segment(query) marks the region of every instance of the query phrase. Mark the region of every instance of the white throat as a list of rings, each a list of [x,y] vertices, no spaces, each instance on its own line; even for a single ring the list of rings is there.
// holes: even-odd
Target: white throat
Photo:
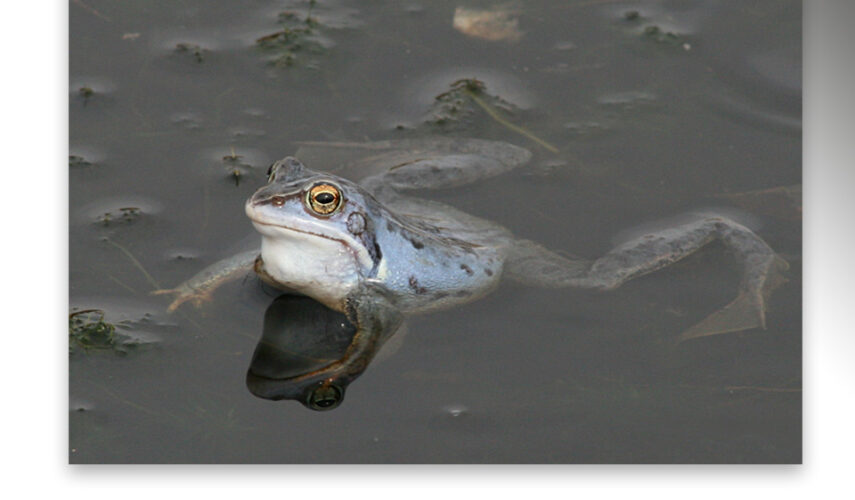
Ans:
[[[262,239],[261,254],[266,272],[279,283],[315,299],[331,308],[341,310],[342,301],[359,280],[359,264],[352,251],[343,242],[327,238],[279,228],[274,231],[268,226]]]

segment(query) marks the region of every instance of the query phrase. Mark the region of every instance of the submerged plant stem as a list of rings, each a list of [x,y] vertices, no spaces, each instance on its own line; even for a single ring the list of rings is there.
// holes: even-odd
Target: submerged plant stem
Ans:
[[[134,289],[113,276],[107,273],[107,277],[113,281],[127,290],[134,294],[138,294],[138,292]]]
[[[508,121],[500,115],[496,110],[470,90],[465,88],[464,91],[468,96],[495,120],[499,123],[508,128],[532,140],[552,152],[557,154],[560,151],[554,146],[536,136],[527,130]]]
[[[107,243],[108,243],[117,248],[127,257],[138,270],[140,270],[152,286],[156,289],[162,288],[157,282],[145,269],[137,259],[125,248],[109,239],[106,239]]]

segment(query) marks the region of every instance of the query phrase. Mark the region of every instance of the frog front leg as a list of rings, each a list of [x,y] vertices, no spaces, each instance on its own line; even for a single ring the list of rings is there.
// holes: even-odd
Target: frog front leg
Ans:
[[[174,295],[174,299],[166,310],[172,312],[185,302],[189,301],[198,307],[203,302],[211,300],[211,296],[215,289],[228,282],[241,277],[253,269],[256,260],[261,251],[256,249],[237,254],[208,266],[189,279],[172,289],[155,290],[151,294],[158,295],[165,294]]]
[[[714,334],[745,330],[758,327],[765,328],[766,301],[771,292],[785,281],[780,273],[789,267],[766,243],[749,229],[727,218],[716,216],[708,216],[699,220],[671,228],[649,233],[620,245],[593,262],[568,259],[551,252],[533,242],[519,241],[511,248],[505,271],[507,276],[522,282],[552,287],[575,287],[611,290],[629,280],[665,267],[691,254],[716,239],[722,241],[742,265],[743,272],[737,296],[733,301],[686,331],[680,336],[680,341]]]

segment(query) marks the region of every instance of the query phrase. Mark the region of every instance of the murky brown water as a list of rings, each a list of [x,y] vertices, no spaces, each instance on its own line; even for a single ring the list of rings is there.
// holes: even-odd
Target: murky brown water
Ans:
[[[101,309],[120,335],[111,349],[73,350],[70,363],[70,462],[596,462],[800,462],[801,456],[801,220],[797,206],[801,176],[801,3],[793,1],[608,2],[526,2],[510,17],[518,20],[519,40],[491,41],[465,35],[451,25],[457,2],[317,2],[310,15],[319,23],[298,48],[259,49],[255,40],[289,26],[288,11],[304,21],[310,2],[261,1],[114,2],[87,0],[70,5],[70,237],[71,307]],[[250,394],[244,379],[274,292],[251,278],[225,286],[212,304],[167,315],[165,299],[147,294],[155,288],[173,286],[208,264],[256,243],[242,203],[264,179],[269,162],[295,152],[297,140],[383,140],[432,132],[507,141],[531,149],[536,156],[527,167],[475,185],[430,194],[552,248],[590,257],[601,255],[624,230],[689,211],[716,208],[737,214],[790,262],[789,282],[772,296],[767,329],[700,339],[672,347],[668,340],[731,299],[740,277],[731,257],[717,247],[608,293],[534,289],[508,284],[484,300],[451,311],[412,319],[398,350],[372,365],[350,388],[345,403],[329,413],[311,412],[297,403],[265,401]],[[478,78],[514,109],[502,117],[557,149],[557,153],[472,106],[463,119],[436,125],[434,98],[459,78]]]

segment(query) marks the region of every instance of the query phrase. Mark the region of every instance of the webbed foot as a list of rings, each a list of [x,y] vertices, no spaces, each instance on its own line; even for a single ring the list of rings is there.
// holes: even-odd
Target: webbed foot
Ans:
[[[196,308],[201,307],[204,303],[213,301],[210,291],[204,291],[194,290],[185,286],[180,286],[174,289],[161,289],[150,292],[151,295],[174,295],[175,297],[167,308],[167,312],[173,312],[184,303],[190,301]]]
[[[676,340],[678,344],[691,339],[726,333],[766,327],[765,315],[767,308],[766,304],[772,292],[787,281],[782,272],[789,268],[789,263],[775,255],[767,274],[764,277],[764,282],[761,287],[748,290],[741,290],[734,300],[721,309],[711,314],[701,321],[683,332]]]

